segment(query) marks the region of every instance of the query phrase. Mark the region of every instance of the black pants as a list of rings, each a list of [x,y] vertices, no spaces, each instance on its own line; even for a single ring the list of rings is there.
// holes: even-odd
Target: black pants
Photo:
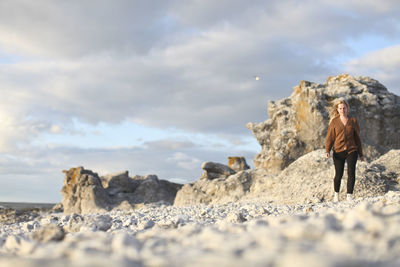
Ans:
[[[347,170],[348,174],[347,189],[347,193],[352,194],[353,192],[355,181],[356,164],[358,157],[358,153],[357,151],[351,152],[349,155],[347,151],[337,153],[333,152],[333,158],[335,169],[334,188],[335,192],[339,192],[340,190],[341,181],[344,171],[345,161],[347,161]]]

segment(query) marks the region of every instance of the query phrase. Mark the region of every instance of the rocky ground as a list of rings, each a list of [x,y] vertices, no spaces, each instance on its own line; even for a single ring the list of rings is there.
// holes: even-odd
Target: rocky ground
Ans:
[[[328,202],[298,205],[278,205],[267,202],[247,201],[205,205],[195,205],[178,207],[163,203],[146,205],[139,209],[127,211],[113,211],[101,214],[68,214],[45,211],[24,211],[20,217],[9,211],[1,213],[3,217],[0,227],[0,266],[115,266],[298,266],[399,266],[400,244],[400,191],[390,191],[384,195],[372,198],[358,198],[351,202]]]
[[[177,192],[174,205],[178,206],[185,205],[192,205],[200,203],[217,204],[228,202],[235,202],[240,200],[261,199],[281,205],[288,205],[325,202],[332,200],[333,180],[335,173],[332,157],[327,159],[324,149],[319,149],[303,155],[278,174],[271,174],[269,170],[260,168],[241,171],[227,177],[224,176],[212,179],[200,179],[193,183],[186,184]],[[355,198],[363,198],[382,195],[389,191],[400,191],[400,149],[395,149],[388,152],[372,162],[362,161],[357,162],[356,182],[354,192]],[[342,180],[341,191],[342,196],[346,195],[347,170]]]

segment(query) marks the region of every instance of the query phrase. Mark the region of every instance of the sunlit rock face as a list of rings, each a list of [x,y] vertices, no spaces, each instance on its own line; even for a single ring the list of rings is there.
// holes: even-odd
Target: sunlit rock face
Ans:
[[[109,210],[110,208],[111,199],[104,189],[98,174],[89,170],[85,170],[82,166],[64,171],[65,175],[64,184],[61,191],[63,208],[65,213],[79,213],[102,212]]]
[[[333,186],[334,168],[332,160],[325,157],[324,149],[319,149],[303,155],[278,174],[272,174],[263,168],[250,169],[238,172],[227,177],[222,176],[212,179],[200,179],[195,182],[186,184],[178,191],[174,202],[174,206],[180,206],[200,204],[213,204],[235,202],[240,200],[257,201],[261,200],[280,205],[287,204],[298,204],[326,202],[332,201],[333,195]],[[383,195],[390,190],[400,191],[400,149],[391,150],[374,161],[357,163],[356,183],[354,193],[356,199]],[[347,173],[345,173],[340,191],[341,201],[346,194]]]
[[[346,99],[350,106],[349,116],[356,117],[360,127],[364,153],[367,158],[372,160],[392,149],[400,149],[400,97],[391,93],[379,82],[368,77],[354,77],[347,74],[329,77],[324,85],[306,81],[301,81],[299,85],[294,87],[292,95],[288,98],[277,101],[269,101],[268,106],[268,120],[260,123],[250,123],[246,125],[253,133],[262,148],[260,152],[254,159],[254,165],[268,170],[272,172],[279,172],[301,156],[314,150],[324,148],[325,138],[329,122],[329,112],[332,105],[338,98]]]
[[[228,157],[228,167],[229,167],[235,171],[237,172],[249,169],[251,168],[248,166],[246,161],[244,157],[236,156],[231,156],[233,157]]]

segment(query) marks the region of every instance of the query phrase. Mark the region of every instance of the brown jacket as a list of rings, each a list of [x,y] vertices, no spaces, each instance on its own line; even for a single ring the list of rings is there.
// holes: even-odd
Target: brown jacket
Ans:
[[[341,121],[339,116],[331,121],[328,128],[325,145],[326,152],[329,153],[332,147],[335,153],[341,152],[346,150],[350,153],[357,150],[360,157],[363,156],[361,139],[360,138],[360,131],[356,118],[349,117],[348,121],[345,126]]]

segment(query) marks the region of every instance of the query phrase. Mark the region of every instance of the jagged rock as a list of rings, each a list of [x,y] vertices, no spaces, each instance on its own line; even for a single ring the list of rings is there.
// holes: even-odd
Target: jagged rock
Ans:
[[[124,171],[124,172],[113,174],[108,175],[103,177],[101,177],[102,184],[103,186],[106,190],[109,195],[115,195],[119,193],[133,193],[137,188],[140,184],[140,181],[137,179],[133,179],[129,177],[129,173],[128,171]]]
[[[142,181],[136,190],[133,195],[134,199],[133,203],[148,203],[164,201],[168,203],[172,204],[175,198],[176,193],[182,186],[182,185],[174,183],[169,182],[164,180],[159,180],[156,175],[147,175]]]
[[[253,174],[251,170],[241,171],[226,178],[222,177],[211,180],[209,179],[199,179],[196,183],[185,184],[177,193],[174,203],[177,206],[190,205],[202,203],[208,204],[213,203],[236,201],[244,197],[249,191],[250,186],[252,183]]]
[[[204,171],[201,178],[210,180],[215,179],[221,177],[225,177],[225,178],[235,173],[235,171],[229,167],[225,165],[220,163],[210,162],[203,162],[202,166],[201,167]]]
[[[228,166],[220,163],[210,162],[204,162],[201,167],[204,171],[199,181],[198,182],[185,185],[179,190],[173,203],[178,206],[202,203],[207,203],[235,201],[243,197],[249,189],[252,178],[251,171],[247,171],[249,167],[246,162],[244,157],[228,157]]]
[[[164,202],[171,204],[173,203],[176,193],[180,189],[182,185],[158,179],[157,175],[139,176],[129,177],[127,171],[120,173],[108,175],[100,178],[97,173],[87,170],[82,167],[78,167],[65,171],[66,176],[64,181],[64,185],[61,191],[62,195],[62,205],[66,214],[76,213],[80,214],[105,212],[114,209],[131,209],[141,203]]]
[[[295,87],[291,97],[277,101],[269,101],[268,106],[269,119],[261,123],[250,123],[246,125],[253,133],[262,148],[261,152],[254,158],[254,165],[271,171],[278,172],[304,154],[324,147],[325,137],[329,121],[329,108],[336,98],[346,99],[350,105],[350,116],[355,116],[358,120],[361,131],[364,153],[367,158],[374,159],[385,153],[390,149],[400,149],[400,139],[398,133],[400,129],[400,97],[391,93],[381,84],[377,81],[368,77],[355,77],[345,74],[327,78],[326,84],[318,84],[302,80],[299,85]]]
[[[269,201],[279,204],[299,204],[331,201],[333,196],[334,165],[331,158],[327,160],[323,148],[302,156],[277,175],[273,175],[263,168],[257,168],[239,172],[226,178],[219,178],[212,180],[200,179],[193,183],[184,185],[176,196],[174,205],[179,206],[203,203],[208,204],[229,202],[246,199],[255,199]],[[384,195],[389,190],[399,190],[400,158],[400,150],[392,150],[372,163],[358,162],[354,194],[354,198]],[[346,195],[347,173],[342,179],[341,194],[342,198]]]
[[[248,166],[244,157],[228,157],[228,167],[232,169],[236,172],[237,172],[241,171],[246,170],[251,168]]]
[[[67,171],[63,171],[66,175],[64,181],[64,185],[61,191],[62,197],[62,201],[64,209],[64,213],[83,213],[102,212],[110,210],[111,199],[103,187],[100,179],[97,173],[87,170],[82,167],[78,167],[76,168],[72,168]]]

